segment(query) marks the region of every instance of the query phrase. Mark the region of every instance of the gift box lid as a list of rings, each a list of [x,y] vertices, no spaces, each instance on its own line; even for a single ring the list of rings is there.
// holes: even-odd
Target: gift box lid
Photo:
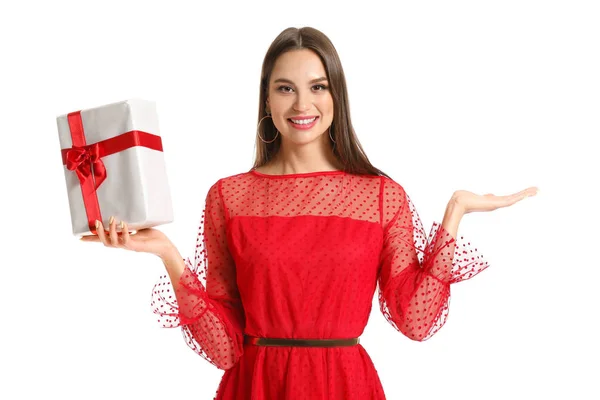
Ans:
[[[138,130],[154,134],[160,136],[158,116],[155,101],[136,98],[129,99],[100,106],[80,110],[86,144],[93,144],[119,135],[132,130]],[[72,148],[72,140],[68,120],[68,113],[57,116],[57,122],[61,149]]]

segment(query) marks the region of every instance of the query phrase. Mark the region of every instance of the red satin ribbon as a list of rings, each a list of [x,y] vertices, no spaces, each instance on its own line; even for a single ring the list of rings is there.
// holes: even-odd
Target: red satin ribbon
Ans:
[[[163,150],[160,136],[137,130],[130,131],[117,136],[87,146],[81,116],[81,110],[67,115],[73,147],[61,150],[63,163],[70,171],[75,171],[79,179],[90,230],[93,234],[97,234],[95,226],[95,220],[102,221],[96,190],[107,177],[106,169],[101,158],[135,146],[141,146],[162,152]]]

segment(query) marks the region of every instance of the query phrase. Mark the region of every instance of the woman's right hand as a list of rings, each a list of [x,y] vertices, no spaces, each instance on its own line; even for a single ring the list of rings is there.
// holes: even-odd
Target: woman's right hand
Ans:
[[[162,231],[151,228],[141,229],[134,234],[130,234],[126,222],[122,220],[122,232],[116,232],[117,221],[112,217],[112,222],[106,232],[101,221],[98,221],[97,235],[84,236],[79,240],[91,242],[101,242],[107,247],[120,248],[133,251],[154,254],[162,258],[175,247],[172,243]]]

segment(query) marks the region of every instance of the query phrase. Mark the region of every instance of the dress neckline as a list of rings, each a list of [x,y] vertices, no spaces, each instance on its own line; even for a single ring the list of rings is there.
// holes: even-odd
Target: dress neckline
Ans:
[[[252,174],[262,177],[273,178],[286,178],[303,177],[307,177],[325,175],[339,175],[347,173],[343,170],[318,171],[302,173],[282,174],[277,175],[273,174],[267,174],[254,170],[256,169],[251,169],[249,172]]]

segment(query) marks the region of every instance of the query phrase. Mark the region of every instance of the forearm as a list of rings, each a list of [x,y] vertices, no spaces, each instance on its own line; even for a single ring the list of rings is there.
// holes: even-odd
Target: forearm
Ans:
[[[462,218],[466,213],[463,205],[464,198],[458,198],[455,192],[449,201],[441,224],[436,222],[431,230],[432,236],[427,238],[421,223],[412,212],[413,207],[403,207],[404,213],[394,220],[394,224],[386,233],[386,242],[382,256],[382,266],[379,278],[381,292],[380,301],[382,310],[387,319],[409,338],[420,341],[425,340],[439,330],[446,320],[450,294],[450,284],[472,277],[487,267],[487,263],[483,260],[477,250],[461,237],[457,243],[458,227]],[[413,220],[413,227],[407,223]]]
[[[465,214],[464,210],[453,195],[447,205],[441,227],[436,233],[434,237],[430,238],[431,242],[431,246],[427,253],[424,261],[425,265],[423,266],[427,272],[442,282],[450,282],[453,265],[453,260],[457,243],[457,239],[458,227],[462,218]]]
[[[447,242],[451,240],[445,233],[438,231],[437,236],[432,239],[432,247],[425,260],[425,265],[413,270],[407,269],[405,281],[407,285],[396,291],[410,290],[413,294],[406,305],[405,311],[401,314],[402,318],[398,318],[400,330],[408,337],[414,340],[424,340],[433,334],[439,327],[435,326],[438,316],[438,311],[444,307],[448,293],[448,285],[452,271],[452,263],[458,227],[464,213],[453,197],[447,205],[441,227],[455,240],[451,243]],[[402,302],[407,300],[398,295],[400,303],[398,309],[403,310]],[[424,310],[424,305],[430,305]]]
[[[458,205],[454,196],[449,202],[445,211],[442,223],[442,227],[456,240],[457,236],[458,227],[462,218],[465,213],[461,206]]]
[[[163,254],[160,257],[166,269],[172,284],[173,290],[177,290],[180,279],[185,269],[185,264],[183,259],[176,247],[173,245]]]
[[[186,265],[181,255],[173,244],[159,256],[166,268],[176,299],[179,317],[182,325],[186,325],[198,320],[208,309],[208,300],[205,288],[196,275],[194,271],[190,270],[186,270]]]
[[[174,290],[177,302],[177,313],[188,345],[197,353],[219,368],[226,370],[234,366],[242,353],[243,343],[243,328],[240,321],[244,320],[241,305],[232,306],[226,302],[209,299],[204,287],[191,268],[186,271],[186,265],[178,250],[173,245],[160,256],[167,271]]]

